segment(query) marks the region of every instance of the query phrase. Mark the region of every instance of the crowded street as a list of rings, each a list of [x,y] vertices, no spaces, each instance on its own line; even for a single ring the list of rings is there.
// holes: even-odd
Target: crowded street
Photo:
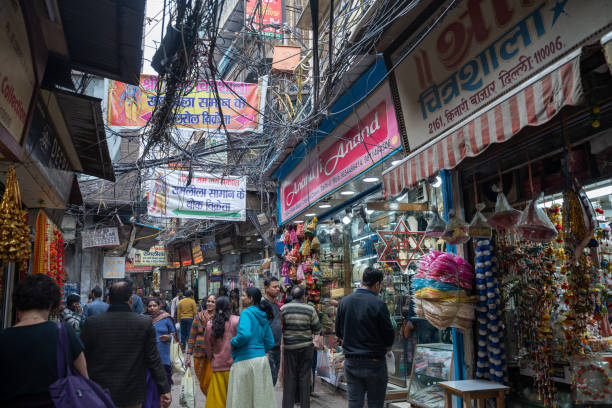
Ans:
[[[611,0],[0,0],[0,408],[612,408],[612,17]]]

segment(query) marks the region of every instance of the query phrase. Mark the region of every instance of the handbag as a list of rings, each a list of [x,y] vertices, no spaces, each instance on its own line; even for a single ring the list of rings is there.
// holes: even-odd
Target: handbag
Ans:
[[[184,373],[185,371],[184,360],[182,352],[180,346],[180,344],[176,341],[175,336],[171,336],[170,353],[170,359],[173,373]]]
[[[56,408],[117,408],[110,397],[110,392],[93,381],[72,372],[72,364],[69,359],[68,342],[66,331],[63,323],[57,323],[59,333],[58,337],[56,355],[57,364],[58,380],[53,383],[49,386],[49,393]]]

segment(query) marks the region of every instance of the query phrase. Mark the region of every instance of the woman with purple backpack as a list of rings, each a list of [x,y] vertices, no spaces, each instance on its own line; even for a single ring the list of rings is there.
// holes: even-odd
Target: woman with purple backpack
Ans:
[[[59,330],[57,323],[49,321],[50,312],[56,310],[60,301],[60,291],[55,281],[47,275],[38,274],[28,276],[16,285],[13,297],[14,305],[17,311],[17,324],[10,328],[0,330],[0,401],[1,407],[17,407],[40,408],[54,407],[49,390],[50,386],[58,380],[57,349]],[[64,325],[67,341],[69,361],[76,371],[84,378],[88,378],[88,374],[83,349],[83,345],[70,325]]]

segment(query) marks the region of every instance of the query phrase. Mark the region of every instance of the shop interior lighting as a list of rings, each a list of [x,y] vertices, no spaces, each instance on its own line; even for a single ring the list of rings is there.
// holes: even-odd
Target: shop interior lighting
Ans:
[[[354,191],[346,190],[347,191],[343,191],[339,194],[344,195],[352,195],[356,193]]]
[[[313,217],[317,215],[314,213],[309,213],[304,215],[307,217]]]
[[[350,212],[352,211],[347,208],[346,210],[345,208],[346,215],[342,218],[342,222],[346,225],[348,225],[351,221],[352,213]]]
[[[377,255],[375,255],[371,256],[362,258],[356,260],[355,263],[359,263],[372,259],[377,258]]]
[[[435,176],[435,177],[434,181],[430,183],[432,187],[437,188],[439,188],[441,186],[442,182],[442,180],[440,176]]]
[[[408,193],[406,193],[402,195],[395,200],[398,202],[400,202],[406,198],[407,194]]]
[[[367,215],[371,215],[374,211],[375,210],[371,210],[366,208],[366,210],[365,210]]]
[[[363,181],[367,183],[371,183],[379,181],[379,178],[375,177],[366,177],[368,178],[364,178]]]
[[[329,208],[332,206],[329,204],[322,204],[317,207],[321,208]]]
[[[305,222],[302,220],[296,220],[295,223],[297,224]]]
[[[402,161],[400,160],[395,160],[391,162],[391,165],[394,166],[400,163]]]
[[[258,238],[257,241],[257,242],[261,242],[262,240],[262,238]]]

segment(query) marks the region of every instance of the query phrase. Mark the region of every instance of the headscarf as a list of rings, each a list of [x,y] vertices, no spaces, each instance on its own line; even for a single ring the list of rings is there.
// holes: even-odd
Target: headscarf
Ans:
[[[152,318],[152,323],[154,324],[166,318],[169,318],[173,320],[170,314],[160,309],[158,309],[158,311],[152,314],[148,313],[149,312],[143,313],[146,315]]]

